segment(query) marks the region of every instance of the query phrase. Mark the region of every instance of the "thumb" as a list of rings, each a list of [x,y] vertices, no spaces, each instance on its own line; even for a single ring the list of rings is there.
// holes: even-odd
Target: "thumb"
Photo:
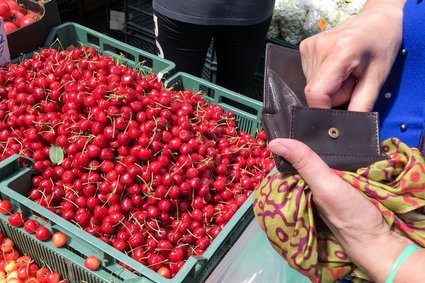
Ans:
[[[346,203],[349,202],[353,194],[358,192],[331,170],[327,164],[314,152],[306,145],[296,140],[290,139],[283,139],[275,139],[269,142],[269,147],[272,152],[286,159],[294,167],[309,186],[313,193],[315,201],[320,207],[338,211],[346,209]]]

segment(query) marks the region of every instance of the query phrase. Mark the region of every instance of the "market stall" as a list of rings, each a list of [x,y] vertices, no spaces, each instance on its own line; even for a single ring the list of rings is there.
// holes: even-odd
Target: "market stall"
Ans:
[[[289,267],[273,250],[254,219],[252,208],[252,192],[275,167],[274,159],[266,144],[266,137],[260,122],[262,110],[261,93],[255,96],[236,93],[214,84],[214,49],[209,50],[203,79],[174,71],[175,64],[157,56],[152,44],[152,12],[148,3],[125,1],[123,31],[126,43],[74,22],[61,23],[55,1],[19,1],[17,7],[14,0],[4,0],[0,5],[5,11],[1,22],[4,66],[0,71],[0,247],[4,255],[0,259],[0,282],[292,282],[309,282],[307,278]],[[277,1],[267,41],[296,49],[301,39],[334,26],[358,12],[364,1],[301,1]],[[263,68],[260,64],[255,79],[263,83]],[[23,24],[17,22],[18,12],[31,19]]]

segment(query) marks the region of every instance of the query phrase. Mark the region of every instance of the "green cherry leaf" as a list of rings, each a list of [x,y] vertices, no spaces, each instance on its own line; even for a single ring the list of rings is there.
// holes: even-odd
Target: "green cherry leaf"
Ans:
[[[62,148],[54,144],[50,147],[49,154],[50,160],[53,164],[60,165],[62,162],[64,158],[64,152]]]

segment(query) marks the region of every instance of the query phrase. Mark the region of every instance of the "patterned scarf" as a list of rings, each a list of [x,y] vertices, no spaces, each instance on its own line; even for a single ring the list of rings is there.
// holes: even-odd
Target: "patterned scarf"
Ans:
[[[365,282],[372,281],[368,276],[354,265],[329,229],[319,218],[312,200],[312,195],[308,186],[299,175],[293,174],[276,173],[265,178],[254,193],[254,201],[253,205],[255,216],[261,227],[265,232],[272,246],[288,263],[292,267],[308,277],[314,282],[334,282],[343,279],[350,279],[356,282]],[[338,175],[355,188],[359,190],[377,207],[392,230],[409,238],[421,246],[425,246],[425,163],[419,151],[411,148],[396,138],[392,138],[381,142],[382,150],[389,158],[353,172],[345,172],[334,170]]]

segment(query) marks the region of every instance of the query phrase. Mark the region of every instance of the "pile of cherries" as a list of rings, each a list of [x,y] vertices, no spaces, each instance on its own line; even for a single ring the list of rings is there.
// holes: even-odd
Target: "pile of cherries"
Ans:
[[[264,131],[259,131],[256,138],[237,128],[236,113],[223,111],[220,106],[207,104],[201,94],[186,90],[179,91],[168,88],[153,73],[145,74],[116,63],[113,57],[97,54],[96,49],[80,47],[71,50],[44,49],[18,64],[12,63],[0,71],[0,158],[3,159],[13,154],[21,154],[34,160],[33,166],[40,174],[33,178],[33,186],[27,195],[30,199],[54,212],[98,238],[166,277],[171,278],[179,271],[188,257],[202,254],[256,187],[275,165],[270,151],[266,145]]]
[[[5,237],[1,231],[0,234],[0,283],[67,283],[66,279],[61,279],[61,276],[58,272],[52,271],[46,266],[38,266],[30,256],[21,254],[16,248],[15,243],[11,238]]]

